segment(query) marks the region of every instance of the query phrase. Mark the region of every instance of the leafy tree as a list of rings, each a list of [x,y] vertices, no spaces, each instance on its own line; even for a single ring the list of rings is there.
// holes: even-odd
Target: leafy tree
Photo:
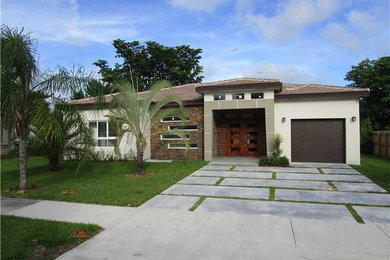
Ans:
[[[374,130],[390,129],[390,56],[385,57],[382,57],[377,60],[373,60],[365,59],[356,66],[352,66],[352,70],[347,73],[345,79],[353,82],[348,86],[357,87],[370,88],[369,96],[363,98],[361,102],[361,119],[364,120],[370,118]]]
[[[99,97],[108,94],[113,93],[118,91],[112,89],[110,84],[104,83],[102,81],[95,79],[91,79],[88,83],[85,89],[80,90],[76,91],[73,91],[71,98],[72,99],[80,99],[88,97]]]
[[[52,110],[44,100],[37,100],[35,103],[37,113],[33,113],[31,120],[31,137],[29,143],[34,150],[46,155],[49,160],[49,169],[52,171],[60,171],[60,159],[64,157],[71,159],[76,159],[80,161],[79,166],[87,159],[93,155],[93,148],[95,144],[92,132],[89,128],[88,122],[84,116],[78,111],[76,107],[65,103],[57,103]]]
[[[179,130],[169,130],[165,129],[160,131],[150,132],[151,128],[160,122],[162,118],[171,117],[180,117],[184,123],[186,117],[183,108],[182,100],[179,97],[169,94],[156,101],[156,96],[160,90],[170,86],[166,81],[161,81],[155,83],[148,92],[144,96],[140,98],[136,90],[136,86],[130,83],[124,82],[114,86],[119,89],[119,94],[115,96],[112,102],[108,117],[117,130],[118,140],[116,150],[118,152],[118,147],[125,133],[129,134],[135,138],[137,158],[137,169],[136,171],[137,175],[144,175],[144,167],[143,158],[144,150],[147,144],[147,140],[148,136],[170,133],[177,135],[183,139],[188,149],[188,143],[185,139],[185,134]],[[176,105],[175,107],[163,108],[168,104],[172,104]]]
[[[361,126],[360,137],[361,151],[365,153],[372,153],[373,151],[373,144],[372,139],[373,129],[370,117],[368,117],[362,121]]]
[[[156,80],[167,80],[176,85],[200,82],[204,76],[200,76],[203,69],[199,64],[202,51],[201,49],[192,49],[189,45],[184,45],[173,47],[167,47],[152,41],[148,41],[142,46],[139,41],[128,42],[118,39],[113,41],[113,45],[117,53],[116,57],[123,58],[123,64],[116,63],[112,69],[105,60],[99,60],[93,64],[98,66],[104,82],[112,84],[117,81],[125,80],[130,82],[134,79],[138,83],[139,91],[147,90]]]
[[[44,98],[59,99],[63,98],[62,95],[70,95],[72,91],[77,90],[85,86],[87,79],[83,73],[83,69],[79,67],[72,70],[68,70],[59,66],[55,72],[51,71],[41,72],[38,68],[37,61],[38,53],[36,47],[36,40],[31,39],[30,34],[16,28],[10,28],[6,26],[1,26],[1,74],[2,78],[1,85],[1,111],[2,123],[6,122],[8,127],[15,129],[18,134],[19,140],[19,154],[20,174],[19,189],[23,190],[27,188],[27,147],[31,117],[36,112],[35,101]]]

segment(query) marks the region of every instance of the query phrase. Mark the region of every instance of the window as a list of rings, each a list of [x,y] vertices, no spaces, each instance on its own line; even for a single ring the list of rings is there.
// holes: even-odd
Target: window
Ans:
[[[214,95],[214,100],[225,100],[225,94],[216,94],[218,95]]]
[[[233,100],[237,100],[244,99],[244,93],[239,93],[237,94],[233,94],[232,97]]]
[[[179,117],[169,117],[162,119],[161,122],[182,122],[182,119]],[[185,116],[185,120],[188,121],[189,119],[188,115],[186,118]]]
[[[160,136],[161,138],[161,140],[181,140],[183,139],[179,136],[174,134],[164,134]],[[186,134],[185,137],[185,139],[189,139],[189,134]]]
[[[185,131],[196,131],[198,130],[197,125],[189,125],[187,126],[168,126],[168,130],[173,130],[173,129]]]
[[[263,99],[263,97],[264,93],[251,93],[251,99]]]
[[[186,145],[183,143],[169,143],[168,145],[168,149],[186,149]],[[189,149],[197,149],[198,147],[198,145],[196,144],[190,144],[189,147]]]
[[[89,128],[92,129],[94,138],[97,140],[97,146],[100,147],[112,147],[116,146],[117,140],[115,129],[111,127],[108,121],[91,121],[93,122],[89,122]]]

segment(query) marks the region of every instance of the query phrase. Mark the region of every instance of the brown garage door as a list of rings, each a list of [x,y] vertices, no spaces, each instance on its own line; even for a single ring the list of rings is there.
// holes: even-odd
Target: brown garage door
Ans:
[[[291,120],[291,136],[292,162],[322,162],[345,163],[345,119],[318,119],[302,120]]]

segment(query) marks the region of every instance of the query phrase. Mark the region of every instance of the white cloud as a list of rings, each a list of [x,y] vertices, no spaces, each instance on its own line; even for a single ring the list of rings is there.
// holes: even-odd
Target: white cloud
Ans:
[[[177,8],[186,9],[184,10],[193,11],[205,11],[210,13],[212,12],[218,7],[229,2],[231,0],[168,0],[168,3]]]
[[[378,17],[378,13],[372,13],[368,11],[363,12],[355,10],[352,10],[345,15],[345,20],[341,22],[328,23],[323,30],[324,37],[338,46],[340,46],[352,53],[371,51],[384,54],[389,53],[389,24],[388,17]],[[387,43],[383,46],[383,42]]]
[[[136,36],[138,32],[135,27],[135,21],[128,18],[112,15],[113,16],[95,14],[91,17],[80,15],[79,5],[77,0],[72,0],[64,1],[60,0],[56,1],[36,0],[34,1],[12,1],[3,2],[3,22],[11,27],[23,27],[28,31],[32,31],[35,38],[48,41],[62,42],[73,45],[85,46],[92,42],[107,44],[111,43],[112,40],[117,38],[132,37]]]
[[[243,20],[244,24],[256,33],[260,35],[265,41],[272,43],[281,43],[286,42],[296,37],[307,28],[325,20],[333,15],[342,6],[339,1],[335,0],[291,0],[279,4],[279,12],[273,16],[268,16],[264,14],[255,14],[251,12],[248,12],[244,15],[241,14],[241,20]]]

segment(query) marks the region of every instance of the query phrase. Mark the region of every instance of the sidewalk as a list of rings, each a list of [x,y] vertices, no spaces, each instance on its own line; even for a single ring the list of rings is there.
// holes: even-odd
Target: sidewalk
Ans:
[[[268,259],[363,259],[390,259],[390,226],[383,224],[361,224],[343,221],[317,220],[265,215],[249,215],[233,213],[194,212],[179,210],[115,207],[51,201],[29,201],[27,206],[22,206],[15,209],[16,199],[2,198],[2,213],[7,212],[5,206],[13,200],[14,208],[6,213],[19,216],[96,224],[103,226],[105,230],[96,236],[63,255],[58,259]]]

